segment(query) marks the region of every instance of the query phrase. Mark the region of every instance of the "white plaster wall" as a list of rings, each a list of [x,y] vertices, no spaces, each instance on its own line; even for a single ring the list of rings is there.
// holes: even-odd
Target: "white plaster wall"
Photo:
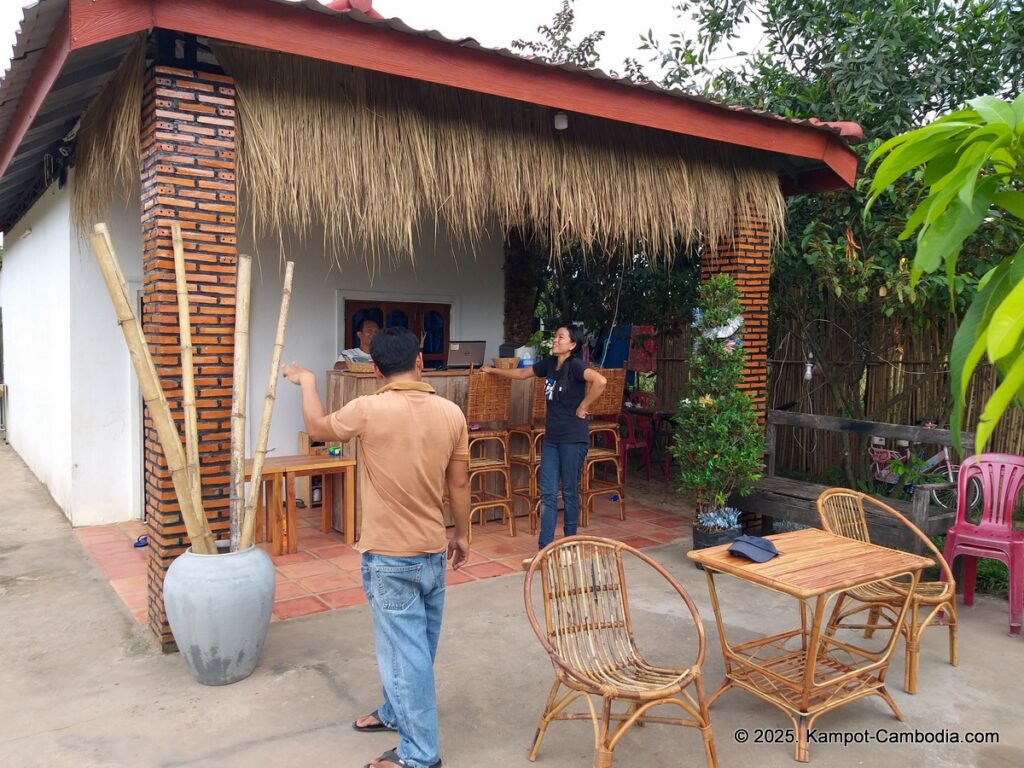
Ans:
[[[122,332],[118,326],[113,307],[87,238],[79,236],[76,227],[71,234],[70,275],[74,289],[71,293],[71,460],[72,494],[69,516],[74,526],[93,525],[142,518],[141,477],[141,419],[138,386]],[[142,241],[137,189],[128,196],[114,204],[104,219],[109,228],[116,253],[137,310],[136,291],[142,288]]]
[[[285,244],[287,258],[295,262],[293,290],[282,361],[296,360],[317,373],[319,389],[324,396],[325,371],[333,365],[340,347],[339,334],[340,302],[346,297],[451,302],[451,339],[486,339],[486,357],[497,356],[502,341],[504,300],[502,240],[495,227],[483,237],[472,254],[454,248],[442,233],[435,239],[432,226],[417,243],[415,265],[402,258],[395,263],[379,265],[373,277],[362,254],[338,253],[338,265],[317,246]],[[242,224],[239,252],[254,254],[250,344],[248,454],[252,453],[267,384],[284,271],[276,241],[254,242],[245,236],[246,225]],[[280,455],[294,454],[297,432],[303,429],[298,388],[279,378],[275,408],[267,446]]]
[[[72,502],[70,365],[71,285],[69,255],[70,223],[70,195],[68,187],[60,191],[55,183],[5,237],[2,269],[0,273],[0,306],[3,310],[3,330],[4,376],[8,391],[8,440],[61,508],[68,510]]]

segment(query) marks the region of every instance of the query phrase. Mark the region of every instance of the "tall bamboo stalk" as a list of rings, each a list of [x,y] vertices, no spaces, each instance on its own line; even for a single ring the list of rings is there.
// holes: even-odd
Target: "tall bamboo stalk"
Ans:
[[[171,225],[175,272],[181,354],[186,472],[188,476],[192,506],[205,520],[205,511],[203,506],[199,456],[196,400],[194,378],[194,369],[188,289],[186,279],[182,237],[179,223],[175,222]]]
[[[246,504],[240,546],[242,550],[252,545],[254,530],[256,506],[258,497],[271,417],[275,398],[284,338],[291,295],[292,277],[294,263],[289,261],[286,267],[279,318],[273,351],[259,434],[255,448],[250,483],[250,493]],[[281,510],[271,510],[275,514],[280,514]],[[294,532],[290,530],[289,535],[294,536]]]
[[[115,310],[118,323],[124,335],[145,402],[155,426],[167,462],[185,526],[194,552],[202,554],[214,554],[216,550],[211,531],[204,515],[194,507],[180,437],[162,389],[140,324],[133,310],[126,284],[115,255],[109,232],[105,224],[99,222],[90,236],[90,241]]]
[[[244,494],[244,476],[247,381],[249,354],[249,344],[251,265],[251,256],[239,255],[236,282],[236,302],[231,422],[230,503],[231,537],[231,551],[237,551],[241,540],[245,501]],[[258,493],[258,486],[254,486],[254,493]]]

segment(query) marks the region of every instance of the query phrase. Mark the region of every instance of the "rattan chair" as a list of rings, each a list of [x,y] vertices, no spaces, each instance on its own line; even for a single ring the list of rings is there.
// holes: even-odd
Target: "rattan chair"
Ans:
[[[527,573],[524,590],[527,616],[554,668],[555,680],[547,699],[529,757],[534,762],[549,723],[556,720],[592,720],[595,737],[594,768],[610,768],[616,746],[630,726],[655,723],[689,726],[701,731],[708,768],[717,766],[711,726],[700,669],[705,655],[704,629],[695,605],[681,585],[651,558],[621,542],[586,536],[571,536],[548,545],[535,557]],[[667,668],[650,665],[635,646],[622,554],[630,554],[662,576],[680,596],[693,620],[697,655],[689,667]],[[540,573],[545,626],[541,627],[534,609],[533,578]],[[686,716],[648,715],[650,709],[664,705],[679,707]],[[586,703],[587,712],[568,712],[567,707],[580,698]]]
[[[951,666],[958,666],[958,634],[954,579],[948,563],[928,537],[896,510],[866,494],[842,488],[832,488],[822,493],[816,502],[823,529],[827,532],[871,543],[865,511],[893,519],[913,532],[927,546],[928,554],[940,568],[945,580],[920,582],[911,599],[904,621],[899,629],[906,639],[906,653],[904,687],[908,693],[917,693],[921,634],[929,626],[947,626],[949,630],[949,653]],[[879,628],[892,629],[906,599],[908,584],[895,579],[888,579],[843,592],[837,599],[826,632],[833,636],[837,629],[862,629],[866,638]],[[850,619],[866,611],[868,615],[865,623],[851,623]]]
[[[480,526],[486,524],[486,510],[501,509],[503,522],[507,518],[510,536],[516,536],[515,516],[513,512],[508,425],[510,406],[511,380],[477,371],[470,373],[467,398],[466,418],[469,423],[480,427],[469,432],[470,459],[468,469],[471,499],[470,510],[470,524],[474,515],[479,514]]]
[[[619,418],[621,413],[625,386],[626,368],[613,369],[597,369],[607,380],[606,387],[597,400],[590,407],[591,416],[596,417],[589,422],[591,444],[584,462],[581,483],[581,525],[588,525],[594,502],[598,496],[607,495],[617,499],[620,519],[625,520],[625,503],[624,499],[625,467],[623,462]],[[598,466],[602,471],[601,479],[596,478]],[[609,468],[612,473],[612,479],[606,479]],[[605,445],[598,444],[603,440]]]
[[[516,472],[518,477],[513,476],[512,496],[526,504],[531,535],[536,533],[539,516],[539,468],[546,430],[545,425],[546,413],[545,382],[544,378],[534,378],[529,417],[528,423],[509,427],[509,447],[510,469]]]

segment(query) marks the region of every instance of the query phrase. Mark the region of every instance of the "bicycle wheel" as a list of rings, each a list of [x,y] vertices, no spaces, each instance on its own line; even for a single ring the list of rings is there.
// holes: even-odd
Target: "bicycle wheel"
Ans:
[[[945,509],[956,510],[957,506],[957,488],[953,488],[932,490],[931,495],[933,503]],[[926,477],[925,482],[942,483],[956,483],[959,472],[959,465],[952,464],[950,468],[951,479],[942,469],[929,473]],[[977,479],[972,479],[968,485],[967,509],[972,510],[979,505],[981,498],[981,486]]]

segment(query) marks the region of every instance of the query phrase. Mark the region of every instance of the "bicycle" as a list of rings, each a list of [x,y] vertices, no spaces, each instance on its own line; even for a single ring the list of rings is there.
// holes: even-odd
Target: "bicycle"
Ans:
[[[872,437],[868,450],[872,465],[872,476],[877,481],[893,485],[904,483],[905,488],[912,493],[915,484],[954,484],[953,488],[933,489],[930,494],[932,502],[945,509],[957,510],[957,490],[955,486],[959,471],[959,465],[952,462],[948,446],[943,448],[932,456],[925,458],[923,451],[913,455],[909,442],[903,440],[897,441],[897,450],[888,448],[883,437]],[[981,485],[973,478],[968,487],[968,509],[975,509],[981,501]],[[910,482],[904,480],[910,475]]]

